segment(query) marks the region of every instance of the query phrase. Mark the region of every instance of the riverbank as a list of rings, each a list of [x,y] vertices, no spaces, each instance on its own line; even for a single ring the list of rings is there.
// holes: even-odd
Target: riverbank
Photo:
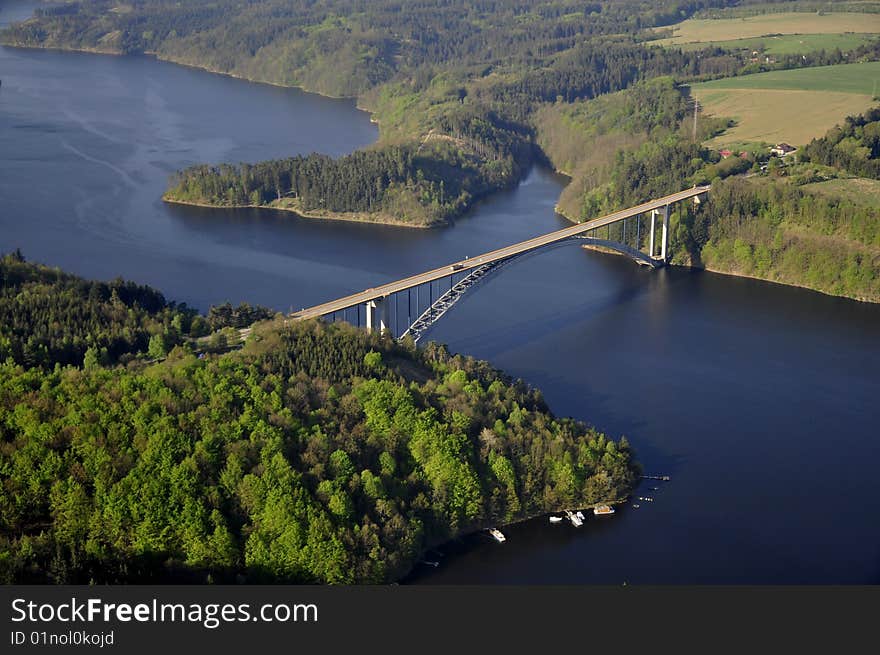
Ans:
[[[429,229],[448,225],[447,221],[422,224],[406,222],[389,215],[381,213],[310,211],[304,210],[297,206],[286,206],[279,204],[262,205],[252,204],[230,205],[221,205],[179,200],[169,197],[165,193],[162,197],[163,202],[180,205],[206,208],[218,210],[245,209],[272,210],[292,213],[302,218],[310,219],[382,224],[395,227],[402,227],[420,229]]]
[[[669,264],[672,266],[683,269],[699,271],[703,271],[726,276],[750,279],[773,284],[802,289],[835,298],[841,298],[867,304],[880,304],[880,300],[864,297],[833,293],[804,284],[769,278],[707,266],[698,267]]]
[[[211,67],[206,65],[166,56],[156,51],[146,51],[142,53],[130,54],[111,48],[98,48],[78,47],[59,45],[45,45],[25,44],[14,42],[7,42],[0,39],[0,46],[16,49],[43,51],[87,53],[118,57],[137,56],[144,56],[153,58],[159,61],[198,70],[255,84],[263,84],[277,88],[296,89],[314,95],[334,100],[342,100],[354,102],[357,109],[369,114],[371,122],[378,125],[379,121],[372,116],[372,110],[361,103],[362,99],[358,96],[335,95],[297,84],[284,84],[261,78],[251,77]]]
[[[841,298],[869,304],[878,304],[879,301],[864,297],[836,294],[802,284],[773,279],[707,266],[693,266],[671,263],[667,263],[667,266],[682,270],[707,272],[724,276],[750,279],[776,285],[798,288],[836,298]],[[608,255],[627,256],[623,253],[600,245],[584,245],[580,248]]]
[[[845,298],[859,302],[875,304],[880,303],[880,297],[867,295],[860,293],[848,293],[831,289],[827,280],[824,288],[818,285],[780,277],[771,277],[720,266],[707,263],[696,265],[674,261],[674,252],[673,259],[666,264],[680,269],[704,271],[730,276],[757,280],[773,284],[805,289],[833,297]],[[803,258],[814,253],[815,249],[809,250],[804,244],[799,249],[796,241],[792,239],[788,244],[788,248]],[[584,245],[583,248],[614,255],[622,255],[623,253],[599,246]],[[573,223],[580,222],[566,213],[564,209],[557,204],[554,208],[556,213]],[[738,240],[727,239],[726,242],[730,250],[744,247]],[[785,274],[777,268],[771,268],[769,272],[777,276]],[[750,246],[753,250],[761,246],[761,242]],[[719,249],[715,243],[712,252]],[[685,259],[689,259],[690,255],[685,254]],[[809,271],[805,270],[803,274],[808,275]],[[674,224],[671,231],[675,232]],[[816,237],[821,238],[821,234]]]
[[[580,511],[585,514],[584,525],[589,525],[589,513],[599,506],[621,506],[633,499],[633,492],[640,481],[636,481],[628,495],[622,499],[602,501],[577,507],[573,509],[564,508],[547,511],[543,511],[508,522],[486,525],[425,546],[409,571],[399,578],[398,583],[407,584],[417,581],[420,577],[420,566],[425,564],[433,552],[444,558],[452,551],[451,558],[456,559],[471,550],[479,542],[473,541],[482,536],[489,537],[488,530],[494,528],[499,529],[509,541],[510,537],[506,532],[511,526],[520,526],[524,524],[542,519],[551,530],[558,526],[549,522],[549,517],[555,515],[562,515],[564,519],[561,524],[569,523],[568,519],[563,516],[569,511],[573,513]],[[607,516],[595,516],[594,520],[603,519]]]

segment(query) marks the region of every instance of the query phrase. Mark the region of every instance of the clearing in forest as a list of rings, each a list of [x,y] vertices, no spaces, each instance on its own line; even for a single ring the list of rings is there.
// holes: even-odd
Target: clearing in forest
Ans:
[[[737,125],[707,143],[713,147],[745,142],[776,142],[783,141],[796,145],[804,145],[812,139],[823,135],[847,116],[862,113],[874,104],[873,96],[880,91],[880,62],[861,63],[770,72],[722,79],[695,85],[691,89],[706,114],[734,119]]]
[[[836,198],[843,198],[858,204],[874,207],[880,207],[880,180],[861,178],[848,178],[846,179],[835,179],[806,185],[802,187],[805,191],[816,194]]]

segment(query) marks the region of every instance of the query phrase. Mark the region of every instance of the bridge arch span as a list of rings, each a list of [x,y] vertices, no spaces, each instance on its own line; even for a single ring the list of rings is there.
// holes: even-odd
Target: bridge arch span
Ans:
[[[394,327],[400,324],[399,300],[406,293],[406,328],[400,335],[409,335],[417,340],[469,290],[499,268],[528,254],[575,242],[608,248],[628,256],[640,264],[655,267],[665,265],[668,248],[670,206],[690,199],[697,206],[710,190],[710,186],[696,187],[689,189],[502,248],[341,298],[294,313],[289,317],[294,320],[325,317],[336,320],[339,314],[347,321],[347,311],[356,310],[356,324],[361,326],[361,307],[364,307],[364,325],[369,329],[396,331]],[[640,251],[641,240],[636,238],[636,247],[610,239],[610,225],[622,223],[621,236],[626,241],[626,220],[650,213],[649,253]],[[659,215],[661,222],[660,255],[656,253],[655,241],[657,234],[656,219]],[[596,229],[607,226],[609,238],[601,239],[596,236]],[[428,296],[426,305],[421,302],[421,290],[425,286]],[[441,283],[445,279],[449,284],[446,292],[441,292]],[[395,322],[390,321],[392,304],[395,308]],[[416,294],[415,312],[412,301],[413,290]],[[640,218],[636,223],[637,230],[641,223]]]

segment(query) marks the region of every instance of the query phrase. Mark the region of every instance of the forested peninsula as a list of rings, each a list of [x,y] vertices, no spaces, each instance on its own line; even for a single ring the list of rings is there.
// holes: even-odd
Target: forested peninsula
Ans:
[[[784,160],[770,156],[770,143],[742,143],[732,158],[708,143],[736,123],[730,117],[707,115],[700,104],[694,129],[692,86],[714,78],[747,79],[766,71],[791,71],[880,60],[878,35],[855,36],[847,49],[794,39],[787,50],[773,51],[755,40],[677,44],[665,42],[675,27],[692,17],[734,21],[768,12],[797,11],[820,16],[830,11],[877,13],[878,2],[827,3],[810,0],[768,4],[765,0],[550,0],[538,4],[521,0],[425,2],[326,0],[261,0],[244,4],[231,0],[154,1],[119,4],[112,0],[85,0],[39,10],[35,18],[3,31],[0,41],[18,46],[68,48],[120,54],[149,53],[168,60],[254,80],[294,86],[329,95],[355,97],[381,127],[377,144],[337,160],[316,154],[260,163],[203,163],[175,174],[164,197],[168,201],[225,207],[271,207],[314,217],[369,221],[421,227],[443,225],[469,209],[478,198],[518,182],[533,162],[547,162],[572,178],[556,209],[576,222],[702,182],[713,182],[713,192],[701,211],[673,214],[671,263],[781,282],[871,302],[880,301],[880,249],[877,242],[876,151],[869,128],[852,122],[822,125],[833,132]]]
[[[475,200],[491,192],[517,183],[531,160],[531,145],[513,129],[498,126],[495,115],[482,116],[464,109],[444,119],[444,137],[429,134],[419,143],[409,142],[360,151],[337,159],[317,154],[254,164],[196,166],[177,173],[164,197],[165,201],[224,207],[266,207],[293,211],[305,217],[367,221],[416,227],[428,227],[444,224],[467,209]]]
[[[477,360],[450,353],[434,342],[423,348],[341,324],[268,319],[256,325],[241,348],[215,347],[214,335],[268,315],[262,308],[219,306],[204,315],[166,301],[158,291],[126,281],[93,282],[25,261],[19,252],[0,257],[0,523],[0,580],[4,583],[240,582],[379,583],[396,581],[408,573],[426,549],[462,534],[557,510],[622,500],[632,491],[638,471],[625,437],[616,442],[580,422],[554,417],[539,392]]]

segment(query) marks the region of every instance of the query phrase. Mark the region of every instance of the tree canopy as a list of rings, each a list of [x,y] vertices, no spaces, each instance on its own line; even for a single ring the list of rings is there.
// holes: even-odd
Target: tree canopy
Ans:
[[[451,354],[433,342],[422,349],[343,324],[277,321],[257,324],[243,349],[196,358],[187,345],[172,347],[159,363],[133,359],[128,366],[111,366],[86,352],[82,364],[44,366],[8,357],[0,366],[0,579],[5,583],[40,582],[61,583],[175,581],[319,582],[324,583],[389,582],[406,574],[424,550],[463,533],[555,510],[623,499],[634,485],[637,469],[626,441],[615,442],[582,423],[554,417],[537,391],[474,359]],[[164,312],[170,307],[149,291],[136,292]],[[55,271],[52,275],[77,289],[78,279]],[[4,270],[17,270],[25,264],[8,255]],[[20,276],[5,273],[1,280],[12,287]],[[161,338],[156,332],[146,346],[151,352]],[[51,291],[42,290],[47,305],[53,305]],[[51,275],[42,268],[31,275]]]

